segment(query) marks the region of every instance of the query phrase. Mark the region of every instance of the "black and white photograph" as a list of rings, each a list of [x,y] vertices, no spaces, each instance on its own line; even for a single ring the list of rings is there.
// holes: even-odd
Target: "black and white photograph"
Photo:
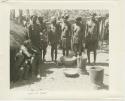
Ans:
[[[109,16],[110,18],[109,10],[105,9],[11,9],[10,12],[10,90],[13,91],[60,91],[58,92],[65,91],[76,91],[74,90],[82,91],[86,91],[88,92],[93,90],[98,91],[108,91],[110,87],[109,84],[110,73],[109,70],[109,29]]]

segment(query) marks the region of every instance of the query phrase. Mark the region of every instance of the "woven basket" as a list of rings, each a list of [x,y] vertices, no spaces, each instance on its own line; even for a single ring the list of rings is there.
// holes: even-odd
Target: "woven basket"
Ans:
[[[75,69],[76,70],[70,69],[65,69],[64,71],[64,75],[67,77],[71,77],[76,78],[74,77],[79,77],[79,74],[77,70]]]

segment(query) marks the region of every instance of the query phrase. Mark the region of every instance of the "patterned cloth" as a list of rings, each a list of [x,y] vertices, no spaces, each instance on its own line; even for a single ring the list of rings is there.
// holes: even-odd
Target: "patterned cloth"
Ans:
[[[70,34],[71,31],[71,27],[69,23],[68,22],[66,23],[62,23],[61,26],[61,38],[62,44],[62,48],[66,48],[64,49],[68,48],[69,49],[71,44],[70,40],[71,42],[70,37],[71,32]]]

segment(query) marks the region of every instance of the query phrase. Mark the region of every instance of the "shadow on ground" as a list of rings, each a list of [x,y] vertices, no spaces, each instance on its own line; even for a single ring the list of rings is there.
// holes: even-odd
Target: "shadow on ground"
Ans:
[[[102,84],[100,88],[99,89],[99,90],[106,89],[104,90],[109,90],[109,86],[105,84]]]
[[[34,84],[36,82],[38,82],[42,79],[33,78],[32,79],[24,80],[19,80],[15,83],[11,83],[10,85],[10,89],[17,87],[21,87],[22,86]]]
[[[41,69],[40,72],[41,77],[46,77],[50,75],[48,74],[52,74],[54,71],[49,70],[52,68],[59,68],[59,67],[56,63],[52,62],[45,62],[47,63],[42,63],[40,66]],[[42,79],[37,79],[36,77],[32,78],[31,76],[27,77],[30,78],[26,80],[22,80],[22,79],[15,82],[16,83],[11,83],[10,85],[10,89],[17,87],[19,87],[27,85],[34,84],[36,82],[38,82]]]
[[[97,62],[99,63],[87,63],[87,66],[107,66],[108,68],[109,64],[110,63]]]
[[[40,73],[41,77],[47,77],[55,71],[50,70],[53,68],[57,68],[59,69],[63,68],[67,68],[63,66],[58,66],[57,64],[53,62],[48,61],[46,62],[41,64],[40,66],[41,68]],[[31,78],[27,80],[22,80],[15,82],[17,83],[11,84],[10,85],[11,90],[12,88],[24,86],[34,84],[36,82],[38,82],[42,79],[33,78]],[[103,63],[99,62],[101,63],[96,63],[95,65],[91,64],[87,64],[87,65],[94,66],[109,66],[109,64],[107,63]],[[109,89],[108,85],[103,84],[99,89],[104,89],[108,90]],[[74,78],[80,77],[78,76],[80,75],[73,77]],[[85,75],[90,75],[88,73],[86,74],[82,73]]]

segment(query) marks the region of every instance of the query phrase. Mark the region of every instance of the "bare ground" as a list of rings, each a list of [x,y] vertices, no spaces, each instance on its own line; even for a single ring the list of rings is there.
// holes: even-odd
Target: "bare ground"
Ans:
[[[48,47],[47,52],[46,58],[46,62],[43,64],[41,64],[41,73],[42,79],[40,80],[33,79],[27,80],[19,81],[13,84],[11,84],[11,91],[67,91],[72,90],[70,91],[76,90],[85,91],[94,90],[93,87],[92,83],[90,81],[89,75],[84,75],[80,72],[78,68],[68,68],[71,69],[78,70],[80,75],[79,76],[75,78],[71,78],[67,77],[64,75],[64,70],[67,68],[63,66],[58,66],[56,63],[52,62],[51,63],[50,52],[50,47]],[[104,68],[104,82],[103,80],[104,86],[99,90],[108,90],[109,86],[109,60],[108,51],[106,50],[98,50],[97,55],[97,61],[96,66]],[[58,50],[58,59],[62,54],[61,50]],[[91,66],[92,68],[92,64],[86,66],[86,68],[88,71]],[[93,58],[91,58],[91,62],[93,62]],[[93,55],[92,53],[91,55]]]

